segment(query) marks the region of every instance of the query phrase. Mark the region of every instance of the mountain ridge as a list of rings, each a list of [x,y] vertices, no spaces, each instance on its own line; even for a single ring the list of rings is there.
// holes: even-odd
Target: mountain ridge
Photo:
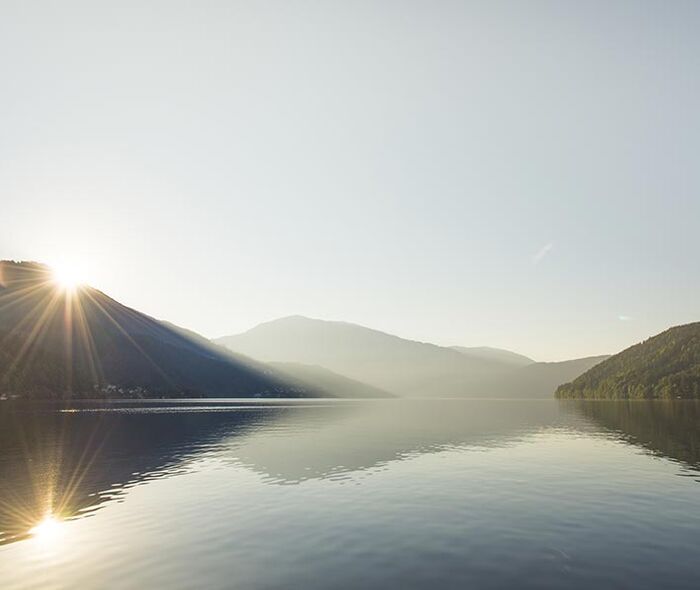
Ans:
[[[282,375],[261,363],[231,352],[190,331],[173,326],[121,304],[101,291],[87,286],[80,286],[74,289],[62,289],[54,281],[49,267],[35,262],[0,261],[0,393],[11,396],[30,397],[102,397],[106,396],[145,397],[163,396],[174,397],[304,397],[310,393],[304,388],[286,383]]]
[[[605,357],[593,357],[555,363],[537,363],[528,358],[509,351],[484,347],[466,348],[445,347],[406,339],[352,323],[316,319],[293,315],[265,322],[241,334],[219,338],[214,341],[235,351],[266,362],[292,362],[317,365],[399,396],[430,397],[525,397],[551,397],[559,384],[572,379]]]
[[[126,396],[131,397],[393,397],[551,397],[558,385],[568,382],[602,360],[603,356],[553,363],[539,363],[512,351],[487,347],[447,347],[416,341],[348,322],[321,320],[294,315],[263,323],[242,334],[210,340],[190,330],[150,316],[122,304],[101,291],[85,285],[72,289],[61,289],[52,278],[50,269],[41,263],[0,261],[0,394],[48,397]]]
[[[510,363],[516,366],[524,366],[537,362],[526,356],[506,349],[484,346],[475,347],[451,346],[449,348],[468,355],[486,359],[492,359]]]

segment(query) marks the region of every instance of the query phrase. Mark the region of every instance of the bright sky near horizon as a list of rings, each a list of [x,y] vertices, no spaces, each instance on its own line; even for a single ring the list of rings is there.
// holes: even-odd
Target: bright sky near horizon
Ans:
[[[293,314],[355,322],[406,337],[446,344],[501,346],[544,361],[615,352],[675,324],[700,320],[700,36],[700,3],[692,1],[352,1],[273,0],[266,2],[207,1],[33,2],[5,0],[0,4],[0,258],[29,259],[79,267],[86,280],[125,304],[212,337],[243,331],[262,321]]]

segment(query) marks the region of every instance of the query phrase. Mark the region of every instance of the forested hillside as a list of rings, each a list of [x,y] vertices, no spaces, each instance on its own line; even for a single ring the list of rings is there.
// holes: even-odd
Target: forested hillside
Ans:
[[[572,382],[561,386],[557,389],[556,396],[560,398],[619,399],[651,399],[700,398],[700,322],[674,327],[641,343],[627,349],[590,369]]]

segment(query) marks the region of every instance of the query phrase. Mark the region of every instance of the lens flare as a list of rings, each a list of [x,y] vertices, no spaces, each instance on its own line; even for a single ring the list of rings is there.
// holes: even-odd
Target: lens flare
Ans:
[[[28,532],[43,544],[49,544],[57,540],[61,533],[62,528],[61,521],[51,514],[48,514]]]
[[[67,264],[58,264],[56,265],[52,265],[52,272],[53,278],[57,285],[63,289],[69,291],[74,291],[85,282],[78,266]]]

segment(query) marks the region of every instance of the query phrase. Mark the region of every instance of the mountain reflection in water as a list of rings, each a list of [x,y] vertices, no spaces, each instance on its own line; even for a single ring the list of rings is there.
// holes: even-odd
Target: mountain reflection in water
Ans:
[[[606,429],[611,434],[629,443],[647,450],[656,455],[674,460],[693,470],[700,470],[700,400],[659,401],[601,401],[581,400],[579,401],[561,401],[562,406]]]
[[[341,478],[412,456],[459,447],[485,449],[513,444],[539,431],[556,429],[589,431],[600,427],[632,443],[696,469],[700,464],[700,405],[696,402],[582,402],[446,400],[442,401],[400,400],[363,402],[263,402],[235,401],[219,403],[155,402],[92,406],[88,404],[67,408],[6,404],[0,414],[0,544],[22,539],[49,512],[66,519],[88,516],[107,502],[119,501],[125,491],[144,482],[187,472],[198,458],[211,457],[240,464],[260,474],[269,484],[295,484],[312,478]]]
[[[125,490],[147,481],[185,472],[195,459],[212,456],[241,464],[263,475],[268,483],[293,484],[312,478],[340,477],[348,473],[370,469],[404,457],[467,445],[487,447],[504,445],[556,422],[557,408],[548,403],[515,403],[515,407],[476,401],[466,405],[455,402],[439,403],[417,400],[405,402],[311,402],[261,403],[239,402],[214,404],[153,402],[134,405],[94,406],[87,404],[69,408],[13,405],[2,409],[0,421],[0,544],[25,538],[33,526],[49,512],[59,514],[63,519],[87,516],[106,502],[119,500]]]

